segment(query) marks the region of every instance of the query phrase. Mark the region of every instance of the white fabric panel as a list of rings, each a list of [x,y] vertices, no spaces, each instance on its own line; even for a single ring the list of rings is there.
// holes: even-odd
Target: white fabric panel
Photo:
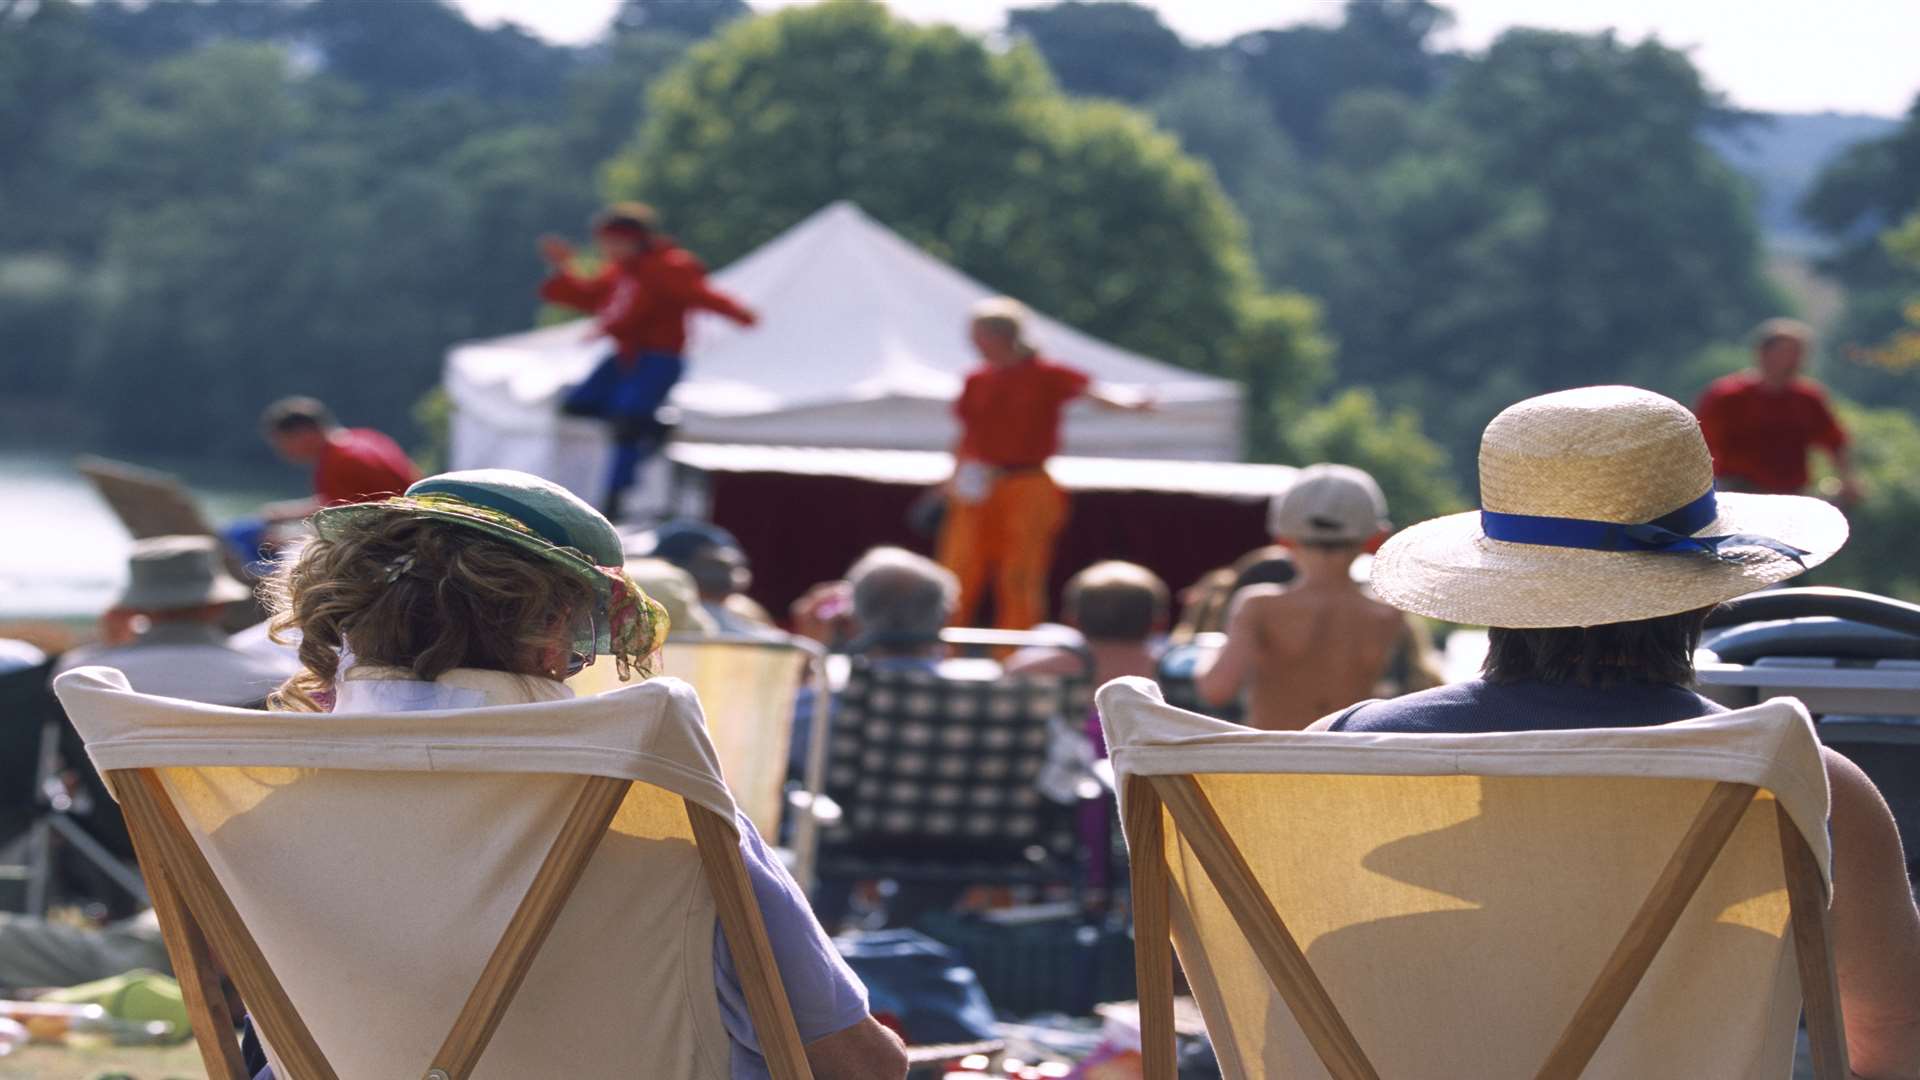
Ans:
[[[965,333],[970,307],[994,292],[906,242],[847,202],[832,204],[714,276],[715,284],[738,296],[762,316],[758,326],[746,329],[704,312],[691,319],[688,372],[671,399],[684,413],[684,437],[712,441],[945,450],[954,440],[949,405],[978,359]],[[542,465],[542,452],[509,440],[508,435],[570,444],[563,457],[585,455],[579,421],[560,417],[556,407],[565,388],[583,379],[607,349],[584,320],[455,347],[448,352],[444,380],[456,413],[452,467]],[[1164,405],[1157,417],[1098,415],[1090,408],[1072,411],[1064,440],[1073,453],[1133,457],[1237,459],[1240,446],[1239,387],[1231,381],[1190,372],[1117,348],[1036,313],[1031,332],[1041,352],[1113,386],[1149,390]]]
[[[1460,735],[1260,732],[1170,708],[1146,680],[1124,679],[1104,686],[1097,699],[1121,784],[1149,775],[1192,775],[1369,1058],[1383,1076],[1528,1076],[1537,1071],[1716,782],[1732,781],[1762,788],[1586,1072],[1593,1078],[1691,1077],[1781,1080],[1791,1072],[1799,994],[1782,872],[1777,806],[1783,806],[1823,867],[1828,863],[1826,776],[1809,718],[1797,701],[1781,700],[1738,712],[1650,728]],[[1173,938],[1227,1077],[1318,1078],[1328,1076],[1169,814],[1164,854],[1173,877]]]
[[[476,1078],[630,1075],[725,1080],[731,1056],[713,982],[714,909],[681,797],[690,798],[733,822],[734,811],[691,689],[665,678],[593,698],[439,712],[323,714],[245,712],[134,694],[119,672],[94,666],[63,675],[54,686],[100,769],[158,767],[177,809],[326,1056],[343,1077],[414,1077],[423,1074],[550,847],[587,774],[637,779],[474,1073]]]

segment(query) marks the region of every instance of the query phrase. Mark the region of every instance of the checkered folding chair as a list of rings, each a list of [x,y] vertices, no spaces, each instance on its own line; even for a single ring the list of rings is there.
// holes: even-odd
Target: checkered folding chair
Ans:
[[[828,745],[826,793],[842,810],[839,820],[822,831],[818,873],[824,878],[999,884],[1073,881],[1076,867],[1075,805],[1053,801],[1039,786],[1057,720],[1076,729],[1091,703],[1085,680],[1055,676],[1018,676],[993,679],[959,678],[928,670],[891,668],[856,660],[838,703]]]

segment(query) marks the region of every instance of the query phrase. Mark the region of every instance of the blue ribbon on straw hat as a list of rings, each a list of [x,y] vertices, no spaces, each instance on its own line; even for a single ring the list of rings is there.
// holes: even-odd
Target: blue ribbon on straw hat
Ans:
[[[1482,530],[1490,540],[1597,551],[1676,553],[1704,553],[1726,562],[1740,562],[1737,549],[1764,549],[1785,556],[1804,566],[1808,551],[1770,537],[1748,533],[1705,536],[1692,535],[1715,521],[1719,515],[1716,488],[1710,487],[1703,495],[1682,507],[1646,523],[1632,524],[1572,518],[1480,511]]]

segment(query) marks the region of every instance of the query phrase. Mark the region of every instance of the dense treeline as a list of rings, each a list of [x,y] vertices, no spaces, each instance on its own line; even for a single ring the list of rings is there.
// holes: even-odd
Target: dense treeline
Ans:
[[[1017,9],[990,39],[897,21],[876,5],[837,1],[755,16],[742,0],[628,0],[600,42],[557,48],[511,26],[482,30],[444,3],[0,0],[0,401],[20,431],[31,421],[129,452],[258,453],[252,418],[263,400],[295,390],[325,395],[350,419],[406,431],[450,341],[522,328],[535,318],[533,236],[578,226],[607,195],[647,197],[709,262],[723,263],[842,196],[969,273],[1126,346],[1242,380],[1249,388],[1248,452],[1269,460],[1340,456],[1380,471],[1402,521],[1461,505],[1471,488],[1474,440],[1491,413],[1524,394],[1602,380],[1635,382],[1686,398],[1741,357],[1742,331],[1786,304],[1767,282],[1748,189],[1705,141],[1750,122],[1707,88],[1684,54],[1655,42],[1515,29],[1478,54],[1437,48],[1447,11],[1424,0],[1349,3],[1339,24],[1271,27],[1214,47],[1191,46],[1136,4],[1070,3]],[[1815,187],[1806,214],[1840,243],[1831,268],[1854,298],[1827,374],[1843,390],[1882,405],[1920,403],[1919,377],[1885,361],[1918,273],[1879,238],[1920,204],[1920,112],[1894,135],[1849,151]],[[1907,519],[1905,450],[1869,471],[1887,476],[1864,515]],[[1862,417],[1887,446],[1920,447],[1908,415],[1883,411]],[[1892,585],[1897,575],[1861,559],[1856,579]]]

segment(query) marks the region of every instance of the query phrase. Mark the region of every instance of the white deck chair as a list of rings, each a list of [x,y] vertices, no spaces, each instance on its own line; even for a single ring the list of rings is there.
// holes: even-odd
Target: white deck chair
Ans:
[[[771,842],[780,836],[797,692],[804,678],[815,683],[815,715],[807,719],[817,734],[812,746],[822,742],[829,697],[825,689],[824,650],[809,640],[796,637],[693,636],[676,635],[663,647],[656,670],[691,684],[699,697],[707,726],[727,783],[742,811]],[[599,694],[621,688],[611,663],[596,663],[567,681],[578,695]],[[814,830],[811,814],[796,820],[794,873],[804,887],[810,884]],[[817,794],[821,783],[816,779],[808,788]]]
[[[281,1079],[643,1076],[719,1080],[729,1075],[729,1045],[715,996],[711,948],[716,915],[726,934],[772,1074],[783,1079],[810,1075],[739,852],[733,805],[689,687],[661,678],[602,696],[533,705],[392,714],[254,713],[133,694],[118,671],[94,667],[64,674],[55,689],[125,810],[210,1075],[221,1080],[245,1077],[218,985],[221,966],[240,989]]]
[[[1664,727],[1453,736],[1259,732],[1169,707],[1145,679],[1110,682],[1098,697],[1122,794],[1134,889],[1138,968],[1148,1080],[1174,1076],[1169,928],[1226,1077],[1348,1078],[1785,1078],[1790,1075],[1803,984],[1817,1076],[1848,1076],[1826,926],[1828,845],[1826,776],[1806,712],[1791,700]]]

